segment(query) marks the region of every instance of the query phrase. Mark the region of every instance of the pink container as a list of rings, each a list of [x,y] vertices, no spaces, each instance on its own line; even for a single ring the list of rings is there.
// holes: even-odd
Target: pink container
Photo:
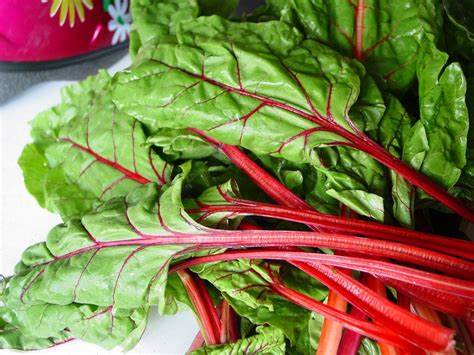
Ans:
[[[112,49],[125,45],[129,34],[131,18],[129,8],[128,0],[0,0],[0,61],[3,65],[28,64],[38,68],[44,66],[49,67],[63,64],[69,62],[75,62],[108,52]]]

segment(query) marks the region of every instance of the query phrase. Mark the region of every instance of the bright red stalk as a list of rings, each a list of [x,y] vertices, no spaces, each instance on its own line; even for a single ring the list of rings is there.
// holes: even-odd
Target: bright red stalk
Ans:
[[[190,272],[186,270],[181,270],[177,273],[186,289],[189,297],[195,309],[200,325],[202,335],[207,345],[214,345],[220,343],[220,321],[215,308],[205,286],[200,278],[196,277]]]
[[[448,305],[456,305],[457,309],[462,309],[465,314],[473,308],[474,291],[472,290],[474,283],[470,281],[465,281],[441,275],[434,274],[404,266],[398,265],[382,260],[376,260],[366,259],[359,256],[327,255],[329,254],[307,253],[303,252],[296,248],[286,247],[287,252],[269,249],[264,251],[258,250],[228,251],[223,254],[214,255],[204,258],[216,258],[224,260],[239,258],[266,258],[280,260],[285,260],[285,257],[294,260],[308,263],[313,270],[313,263],[330,265],[351,270],[357,270],[366,272],[377,276],[381,278],[386,282],[391,282],[398,287],[408,290],[425,291],[422,295],[426,296],[437,297]],[[255,230],[256,226],[245,221],[238,227],[243,230]]]
[[[359,233],[366,230],[365,235],[381,238],[384,234],[405,242],[405,238],[411,238],[426,243],[434,242],[430,245],[437,250],[440,250],[449,254],[454,250],[464,257],[471,259],[474,254],[474,248],[471,244],[461,241],[450,241],[446,238],[442,238],[435,236],[406,229],[389,226],[357,220],[349,220],[312,211],[313,218],[319,217],[318,219],[319,223],[330,223],[331,229],[337,230],[341,228],[340,224],[344,225],[347,229],[351,227],[350,231],[354,233]],[[269,196],[274,200],[282,205],[300,210],[312,210],[310,206],[253,161],[237,147],[221,143],[200,130],[191,128],[190,131],[198,135],[206,141],[213,145],[229,158],[236,166],[247,174],[257,186],[258,186]],[[421,244],[426,247],[428,244]],[[282,218],[281,213],[278,218]],[[420,174],[425,179],[424,175]],[[391,158],[396,159],[390,155]]]
[[[395,171],[413,185],[418,187],[437,200],[468,221],[474,224],[474,213],[471,209],[464,205],[458,200],[441,187],[431,180],[425,175],[407,165],[400,160],[389,153],[373,141],[367,141],[359,137],[357,137],[355,145],[356,148],[367,153],[387,167]]]
[[[379,304],[378,297],[372,297],[373,292],[365,290],[359,286],[360,291],[357,291],[359,298],[350,295],[350,290],[345,290],[340,285],[344,283],[337,280],[344,274],[333,275],[334,271],[330,268],[313,264],[309,267],[304,262],[297,266],[301,268],[306,272],[319,279],[328,286],[349,298],[351,303],[358,307],[363,309],[373,315],[377,315],[381,321],[384,319],[394,328],[408,338],[412,339],[414,337],[418,343],[423,342],[428,335],[434,334],[451,333],[447,330],[423,321],[407,312],[397,308],[393,309],[393,304],[386,300],[390,304],[378,309]],[[281,252],[281,257],[275,257],[279,251],[239,251],[201,257],[187,260],[177,265],[172,266],[170,272],[195,265],[203,263],[213,262],[221,260],[228,260],[245,258],[264,259],[291,260],[293,264],[298,258],[296,256],[297,252]],[[311,267],[317,268],[320,273],[316,275],[312,272]],[[410,331],[403,330],[399,327],[409,327]],[[314,253],[301,253],[304,254],[314,255]],[[428,330],[432,326],[437,329]],[[325,279],[320,276],[325,275]],[[352,287],[353,283],[348,284]],[[305,262],[309,262],[306,258]]]
[[[456,297],[466,300],[466,304],[471,304],[474,297],[474,288],[472,282],[435,274],[390,263],[383,261],[344,256],[292,251],[272,250],[262,250],[257,249],[251,250],[227,251],[223,253],[194,258],[172,266],[171,270],[175,271],[179,269],[186,268],[202,263],[227,260],[244,259],[259,259],[280,260],[285,261],[289,260],[298,261],[309,264],[314,269],[316,265],[323,264],[343,268],[362,271],[390,279],[402,281],[407,284],[411,284],[416,283],[417,288],[423,288],[445,293],[447,301]]]
[[[385,225],[373,222],[322,214],[307,208],[296,210],[290,208],[252,201],[234,199],[227,196],[222,196],[228,199],[229,204],[217,205],[201,205],[197,211],[191,211],[204,213],[203,218],[213,213],[226,212],[239,213],[243,215],[253,215],[274,218],[312,225],[339,232],[346,233],[352,233],[374,238],[402,242],[437,251],[452,255],[459,256],[468,259],[474,259],[474,243],[462,240],[444,237],[402,228]]]
[[[473,300],[461,297],[453,297],[452,295],[441,292],[436,288],[431,288],[431,289],[423,287],[415,282],[411,283],[407,282],[402,282],[399,280],[380,277],[387,284],[395,288],[399,293],[400,299],[404,300],[406,294],[413,298],[422,301],[431,307],[444,313],[465,319],[469,319],[473,318],[474,304]]]
[[[56,258],[67,258],[91,250],[120,246],[133,245],[149,246],[154,245],[178,245],[189,244],[199,247],[264,247],[275,246],[279,247],[294,246],[321,247],[344,251],[390,258],[399,260],[467,278],[473,277],[474,271],[474,264],[467,261],[414,247],[408,246],[402,244],[379,240],[371,240],[350,236],[319,232],[287,231],[269,231],[265,230],[253,231],[232,231],[209,229],[203,229],[203,234],[195,234],[177,233],[171,236],[150,234],[144,233],[136,229],[133,230],[141,237],[134,239],[102,242],[96,241],[91,245],[77,250],[71,253],[60,256]]]
[[[337,292],[353,305],[363,311],[378,323],[394,330],[410,339],[415,339],[418,344],[423,342],[428,330],[427,325],[433,325],[425,322],[420,322],[420,319],[404,309],[398,307],[369,288],[354,280],[350,277],[342,273],[321,264],[311,264],[318,271],[315,273],[305,265],[297,264],[299,268],[308,274],[319,280],[329,288]]]
[[[51,262],[67,259],[92,250],[99,250],[105,248],[136,245],[145,247],[161,245],[192,245],[196,248],[211,247],[267,247],[272,246],[283,247],[306,246],[320,246],[338,249],[347,249],[353,252],[359,252],[363,239],[354,237],[344,237],[341,243],[341,236],[336,236],[325,233],[290,231],[220,231],[209,229],[203,234],[179,234],[175,236],[159,235],[149,235],[138,232],[141,238],[101,242],[95,241],[91,245],[78,249],[73,252],[56,256],[54,260],[34,266],[46,265]],[[339,256],[311,253],[294,254],[290,256],[283,253],[279,256],[283,260],[292,259],[310,262],[322,262],[336,266],[351,269],[359,269],[374,274],[378,274],[390,277],[401,278],[404,274],[411,280],[418,277],[418,282],[423,283],[427,287],[433,285],[448,292],[471,297],[474,290],[472,282],[461,280],[456,280],[456,284],[453,284],[453,278],[441,275],[435,275],[414,269],[402,269],[397,265],[374,260],[368,260],[353,258],[349,259]],[[465,270],[463,265],[458,265],[457,271],[469,274],[469,270]],[[277,252],[271,252],[266,255],[270,258],[276,258]],[[221,254],[211,257],[228,257],[228,254]],[[345,243],[353,243],[350,249]],[[395,269],[399,270],[391,275],[391,271]]]
[[[415,300],[411,300],[411,304],[415,313],[419,316],[432,322],[437,324],[442,325],[442,322],[437,312],[432,309],[422,302]],[[429,355],[456,355],[456,352],[454,348],[447,350],[441,353],[432,353]]]
[[[184,236],[172,239],[181,244],[188,243],[212,246],[244,246],[248,247],[255,246],[298,246],[321,247],[373,256],[390,258],[425,267],[468,279],[474,276],[474,263],[435,252],[388,241],[374,240],[330,233],[291,231],[224,231],[210,235],[195,235],[188,238]],[[171,238],[163,237],[159,239],[164,241]]]
[[[365,285],[381,296],[381,297],[385,298],[387,297],[385,285],[378,279],[369,274],[365,274]],[[399,354],[399,350],[392,345],[380,342],[378,344],[382,355],[395,355]],[[442,325],[439,322],[438,324]]]
[[[344,330],[342,324],[328,318],[325,318],[323,324],[316,353],[317,355],[332,354],[336,354],[338,349],[341,338]],[[347,301],[341,296],[330,289],[328,295],[328,301],[326,305],[342,312],[345,312],[347,307]],[[261,228],[245,221],[244,221],[239,225],[239,229],[244,230],[260,230]],[[315,272],[317,272],[311,265],[302,263],[300,263]],[[289,261],[298,268],[299,262],[295,261]],[[292,248],[287,248],[290,250],[295,250]],[[350,273],[352,271],[346,271]]]
[[[344,330],[343,325],[327,318],[325,318],[323,322],[316,355],[337,354]],[[327,305],[339,310],[343,312],[347,312],[348,301],[334,289],[329,289],[327,300]],[[340,215],[346,217],[350,212],[345,205],[341,205],[340,210]],[[352,270],[341,269],[337,269],[333,272],[343,272],[350,278],[352,278]],[[310,264],[304,265],[313,272],[318,273],[317,269]],[[298,262],[290,261],[293,265],[298,267]],[[292,250],[299,251],[298,248],[288,248],[288,250]]]

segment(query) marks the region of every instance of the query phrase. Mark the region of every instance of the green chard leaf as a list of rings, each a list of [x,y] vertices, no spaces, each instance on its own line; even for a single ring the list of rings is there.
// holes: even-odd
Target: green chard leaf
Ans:
[[[452,63],[447,66],[448,55],[438,50],[428,38],[422,45],[417,67],[417,73],[419,84],[420,119],[413,125],[404,144],[403,151],[403,159],[449,190],[457,181],[466,162],[467,135],[469,124],[468,114],[465,101],[466,87],[466,81],[459,63]]]
[[[178,26],[201,15],[217,15],[227,17],[233,14],[237,7],[239,0],[228,0],[224,1],[216,0],[162,0],[158,1],[148,0],[135,0],[131,2],[131,9],[133,16],[133,21],[132,30],[130,34],[130,45],[129,50],[132,58],[135,58],[140,48],[146,44],[153,43],[162,40],[168,36],[175,34]]]
[[[188,169],[185,165],[183,174],[178,176],[172,185],[159,196],[156,184],[149,184],[130,193],[127,197],[110,200],[98,209],[83,216],[81,220],[74,219],[56,227],[49,234],[46,242],[33,245],[25,251],[17,274],[7,280],[1,299],[3,306],[0,313],[7,323],[6,330],[16,326],[20,332],[28,336],[34,333],[36,337],[51,338],[66,329],[75,337],[109,348],[119,345],[128,349],[138,341],[145,327],[149,307],[156,304],[162,312],[166,306],[165,290],[169,263],[176,254],[186,249],[187,245],[160,245],[159,237],[177,233],[203,233],[203,227],[193,222],[185,213],[180,201],[182,180]],[[149,243],[141,243],[146,238],[151,239]],[[4,334],[0,331],[0,340]]]
[[[428,0],[377,1],[371,0],[348,1],[344,0],[306,0],[274,1],[270,0],[273,12],[279,11],[282,20],[297,26],[305,33],[306,37],[318,40],[338,50],[345,55],[352,56],[364,62],[370,73],[391,90],[402,92],[408,89],[415,79],[417,54],[424,39],[424,33],[438,35],[441,31],[442,18],[438,1]]]
[[[280,355],[284,355],[286,346],[283,333],[277,328],[269,326],[260,326],[256,328],[256,334],[240,340],[234,343],[222,344],[224,345],[208,346],[204,347],[191,352],[192,355],[209,355],[213,354],[218,355],[249,354],[259,354]]]
[[[128,72],[124,72],[116,76],[113,95],[117,106],[140,120],[153,132],[161,128],[187,129],[189,125],[205,130],[214,137],[230,144],[238,144],[258,154],[274,154],[296,162],[311,161],[311,148],[335,140],[334,134],[317,129],[317,125],[290,112],[263,104],[260,100],[227,90],[212,82],[200,80],[202,67],[211,80],[234,87],[244,86],[249,93],[256,90],[263,95],[284,101],[289,98],[283,93],[291,88],[294,93],[291,104],[309,110],[304,91],[293,77],[293,71],[284,67],[303,65],[303,61],[327,61],[328,66],[335,65],[333,72],[340,70],[348,72],[343,78],[334,78],[319,67],[309,67],[314,73],[300,74],[308,83],[307,92],[313,93],[316,108],[325,112],[331,84],[335,111],[333,115],[343,124],[348,125],[343,116],[343,109],[355,100],[360,79],[348,62],[331,50],[312,41],[304,42],[288,59],[286,64],[271,51],[289,52],[294,45],[299,44],[299,38],[287,26],[277,23],[251,24],[232,24],[216,17],[212,17],[180,32],[178,43],[163,43],[142,52],[143,58]],[[223,43],[218,36],[224,35],[223,30],[236,42]],[[270,79],[268,75],[269,70],[276,76]],[[262,56],[261,60],[255,61],[253,56]],[[255,77],[265,72],[265,78]],[[239,85],[237,73],[240,73],[241,81]],[[125,95],[132,90],[136,95]],[[277,43],[276,33],[281,33]],[[245,37],[246,43],[238,43]],[[177,58],[189,58],[186,62]],[[273,37],[261,39],[265,35]],[[146,90],[147,96],[141,95]]]
[[[40,310],[38,306],[33,306],[30,313],[11,310],[2,305],[0,300],[0,349],[33,350],[37,350],[47,348],[64,343],[72,339],[69,332],[56,329],[54,326],[59,320],[54,318],[52,320],[53,325],[48,322],[41,324],[43,315],[46,315],[46,319],[51,314],[59,315],[48,307],[44,307]],[[42,328],[37,328],[38,332],[31,331],[31,326],[35,326],[42,325]]]
[[[145,43],[155,41],[174,33],[177,24],[197,17],[199,10],[198,5],[196,0],[166,0],[162,1],[144,0],[135,0],[131,2],[131,10],[133,17],[133,23],[130,35],[130,45],[129,50],[133,59],[136,56],[138,51]]]
[[[383,183],[379,177],[384,170],[376,162],[363,153],[343,147],[337,149],[338,154],[350,157],[350,161],[357,162],[358,168],[345,166],[342,170],[334,172],[322,166],[315,148],[341,143],[344,139],[302,116],[316,112],[323,113],[349,131],[354,130],[354,122],[348,118],[347,111],[353,113],[354,119],[369,131],[375,130],[383,115],[384,103],[379,90],[360,65],[341,56],[336,52],[314,41],[301,41],[300,35],[285,24],[276,22],[235,24],[216,17],[198,19],[180,26],[175,40],[170,39],[154,46],[143,49],[133,68],[116,76],[113,92],[114,101],[120,109],[140,120],[153,133],[165,129],[184,130],[190,126],[201,129],[221,141],[247,148],[259,156],[268,155],[298,163],[309,163],[318,166],[335,180],[345,179],[350,186],[331,186],[326,188],[348,194],[358,212],[369,215],[365,209],[358,208],[366,197],[365,193],[379,195],[382,200]],[[289,184],[295,184],[298,172],[285,177]],[[266,104],[267,99],[284,105]],[[337,198],[347,201],[341,194],[333,194]],[[383,219],[383,213],[376,218]],[[132,91],[138,95],[128,95]]]
[[[378,133],[378,141],[394,156],[401,158],[405,142],[408,140],[412,124],[411,119],[399,101],[393,96],[389,95],[387,99],[387,108],[381,121]],[[394,218],[402,225],[406,227],[414,227],[414,213],[415,191],[414,187],[405,179],[390,169],[391,189],[391,195],[393,203],[392,210]]]
[[[140,339],[147,322],[148,307],[137,309],[115,309],[111,307],[99,307],[88,305],[81,305],[77,304],[63,305],[44,304],[30,306],[20,310],[4,308],[0,309],[0,313],[6,322],[1,328],[0,343],[5,342],[3,348],[12,348],[26,350],[31,350],[35,340],[40,348],[42,343],[47,347],[55,345],[70,339],[80,339],[97,344],[106,349],[111,349],[119,345],[124,349],[131,349]],[[18,344],[13,344],[13,339],[17,339]]]
[[[100,72],[97,76],[91,77],[82,83],[63,89],[63,102],[58,106],[39,115],[32,123],[32,135],[35,142],[25,148],[19,161],[23,170],[26,186],[42,206],[54,212],[59,212],[64,219],[79,217],[96,205],[111,198],[123,196],[138,186],[152,181],[163,185],[169,180],[172,167],[160,158],[151,145],[146,143],[146,138],[142,125],[131,117],[117,111],[107,94],[110,77],[104,72]]]

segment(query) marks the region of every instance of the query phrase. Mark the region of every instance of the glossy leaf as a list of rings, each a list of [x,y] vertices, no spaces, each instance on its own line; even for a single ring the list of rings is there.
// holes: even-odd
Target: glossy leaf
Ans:
[[[278,22],[249,23],[233,23],[214,17],[187,21],[178,28],[176,38],[170,38],[144,49],[134,67],[116,77],[113,92],[114,101],[120,109],[140,120],[152,131],[164,128],[186,129],[191,126],[224,143],[242,146],[259,155],[267,154],[297,162],[319,163],[315,148],[336,145],[358,149],[374,157],[457,212],[470,220],[471,212],[450,196],[440,187],[396,160],[384,149],[367,139],[360,129],[366,129],[371,136],[383,114],[384,106],[375,84],[367,79],[363,67],[314,41],[301,39],[295,31]],[[410,151],[402,155],[415,169],[419,169],[426,153],[426,134],[423,122],[428,117],[428,106],[422,103],[421,118],[413,129],[415,139],[408,144]],[[428,155],[455,155],[459,152],[445,151],[435,140]],[[443,173],[448,174],[453,182],[460,176],[453,165]],[[425,162],[422,171],[433,177],[436,167]],[[444,106],[448,103],[439,102],[440,97],[433,94],[423,102],[432,101]],[[463,111],[462,87],[459,93],[458,111]],[[354,206],[360,205],[360,193],[351,193],[356,202]],[[462,128],[452,139],[462,138],[465,134]],[[426,87],[426,79],[420,79],[420,87]],[[127,94],[132,91],[139,94],[132,97]],[[365,191],[385,197],[376,191]],[[277,39],[272,33],[281,33]],[[458,161],[458,155],[449,157]],[[464,116],[458,120],[463,125]]]
[[[1,332],[0,341],[0,348],[3,349],[28,350],[37,350],[49,348],[67,342],[70,338],[69,334],[65,332],[58,333],[57,335],[46,338],[38,338],[34,336],[30,336],[24,335],[21,331],[14,327],[0,322],[0,328]]]
[[[155,1],[149,0],[139,0],[131,2],[131,11],[133,15],[133,28],[130,34],[130,53],[133,59],[135,57],[140,47],[146,43],[155,41],[170,34],[173,34],[177,25],[182,22],[192,19],[198,15],[198,6],[196,0],[184,0],[186,1],[176,0]]]
[[[448,55],[439,51],[428,38],[421,48],[421,53],[418,60],[417,73],[419,84],[420,118],[411,129],[408,139],[404,146],[403,159],[439,183],[447,188],[451,188],[459,178],[462,169],[466,163],[466,156],[467,136],[469,121],[465,100],[466,88],[466,81],[459,63],[452,63],[446,66]]]
[[[283,20],[301,28],[307,37],[319,40],[337,49],[346,55],[352,56],[364,62],[370,72],[374,75],[389,88],[396,91],[405,91],[415,81],[417,53],[424,39],[424,34],[429,33],[437,35],[441,30],[442,19],[438,2],[430,0],[379,1],[365,0],[354,1],[338,0],[293,0],[285,2],[278,1],[272,1],[274,9],[279,10]]]
[[[190,125],[205,130],[213,136],[227,143],[240,145],[258,154],[268,154],[298,162],[310,162],[322,166],[313,148],[343,141],[344,139],[293,113],[262,103],[257,99],[224,88],[210,81],[197,79],[203,67],[210,80],[216,80],[232,87],[244,87],[247,93],[258,89],[258,94],[285,101],[289,98],[280,96],[280,92],[292,90],[291,104],[296,108],[326,112],[341,125],[351,130],[345,115],[360,89],[359,66],[347,61],[331,50],[312,41],[303,42],[300,47],[292,51],[290,45],[298,45],[299,37],[283,24],[272,23],[235,25],[213,17],[207,21],[204,29],[199,21],[192,29],[184,27],[178,39],[181,45],[161,44],[141,54],[151,59],[142,61],[129,73],[123,73],[117,78],[118,84],[114,90],[114,100],[120,108],[142,121],[152,130],[167,128],[183,129]],[[376,109],[370,106],[371,90],[363,89],[364,96],[368,102],[358,101],[354,114],[358,121],[366,124],[368,129],[374,129],[381,117],[380,109],[376,108],[380,103],[380,96],[375,95]],[[375,169],[377,175],[383,170],[363,153],[340,148],[345,155],[354,156],[354,163],[360,164],[360,172],[363,180],[372,178],[361,170]],[[217,28],[222,26],[235,42],[228,44],[217,42],[223,31],[217,32]],[[363,184],[350,182],[351,190],[372,189],[373,180]],[[332,177],[351,180],[352,169],[347,169],[341,174],[328,172]],[[267,72],[264,67],[272,67],[276,76],[257,78],[258,71]],[[286,32],[286,38],[276,39],[267,35],[273,32]],[[317,62],[325,62],[328,68],[335,66],[333,73],[326,72]],[[137,95],[133,97],[125,94],[130,91],[147,92],[147,96]],[[231,70],[220,78],[220,68],[224,65]],[[256,62],[250,58],[256,55],[262,56],[261,61]],[[190,63],[181,62],[180,57],[189,57]],[[168,58],[168,54],[174,52],[177,56]],[[251,39],[242,44],[241,38]],[[341,71],[346,75],[332,74]],[[220,115],[217,111],[225,107]],[[363,155],[366,161],[359,160]],[[378,186],[375,192],[381,192]],[[287,56],[280,58],[278,54]],[[258,139],[253,138],[258,133]]]
[[[191,123],[194,127],[206,130],[213,136],[230,144],[238,144],[260,154],[272,154],[296,161],[311,161],[311,148],[319,144],[329,143],[336,138],[332,133],[316,130],[317,125],[289,112],[267,105],[263,105],[259,100],[231,91],[199,78],[203,64],[208,77],[235,88],[241,84],[249,93],[257,89],[260,94],[278,99],[286,89],[294,90],[292,104],[310,110],[305,95],[305,91],[313,94],[315,108],[325,112],[331,84],[333,86],[331,104],[337,111],[332,114],[341,124],[348,125],[344,118],[344,107],[348,107],[355,100],[359,82],[359,78],[351,63],[345,61],[334,52],[314,42],[306,42],[292,52],[292,48],[301,40],[290,28],[278,23],[248,24],[232,24],[217,18],[210,18],[205,21],[193,22],[193,27],[183,29],[178,40],[179,44],[160,44],[143,52],[143,56],[151,59],[139,61],[132,70],[121,74],[117,77],[113,95],[117,106],[142,121],[148,127],[153,130],[160,128],[187,128]],[[303,63],[308,60],[315,64],[319,61],[327,61],[327,65],[348,73],[343,77],[334,77],[319,67],[309,67]],[[309,87],[301,88],[293,76],[299,67],[312,68],[310,73],[301,74],[300,80],[306,80]],[[265,67],[273,68],[274,77],[258,77]],[[220,42],[220,36],[229,35],[234,42],[228,44]],[[285,61],[272,53],[292,53]],[[254,132],[266,133],[260,135],[258,140],[252,139]],[[281,33],[280,40],[269,35],[273,33]],[[131,90],[138,94],[132,97],[125,94]],[[257,62],[251,59],[255,55],[263,57]],[[190,58],[187,63],[177,58]],[[144,91],[149,93],[145,96],[139,94]],[[242,83],[238,83],[238,72]],[[287,100],[286,94],[280,99]],[[294,135],[294,141],[289,139]],[[225,72],[220,69],[227,68]]]

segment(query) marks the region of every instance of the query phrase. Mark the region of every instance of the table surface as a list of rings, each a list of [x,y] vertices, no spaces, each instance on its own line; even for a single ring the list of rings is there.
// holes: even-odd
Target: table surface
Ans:
[[[60,222],[59,216],[49,212],[38,205],[33,197],[29,195],[24,185],[21,170],[17,162],[23,148],[31,139],[29,134],[30,128],[28,123],[38,113],[58,103],[60,99],[60,89],[71,82],[63,81],[53,81],[39,84],[29,88],[0,107],[0,130],[1,134],[0,153],[0,164],[1,168],[0,181],[0,273],[10,275],[23,250],[30,245],[44,240],[49,230],[56,224]],[[129,354],[184,354],[198,331],[198,326],[192,314],[189,310],[173,316],[160,316],[152,311],[147,329],[140,342]],[[76,340],[69,343],[53,348],[36,352],[29,352],[29,354],[121,354],[121,350],[106,351],[97,346]],[[108,69],[113,72],[127,67],[130,62],[129,58],[125,57]],[[18,354],[18,352],[3,350],[1,354]]]

